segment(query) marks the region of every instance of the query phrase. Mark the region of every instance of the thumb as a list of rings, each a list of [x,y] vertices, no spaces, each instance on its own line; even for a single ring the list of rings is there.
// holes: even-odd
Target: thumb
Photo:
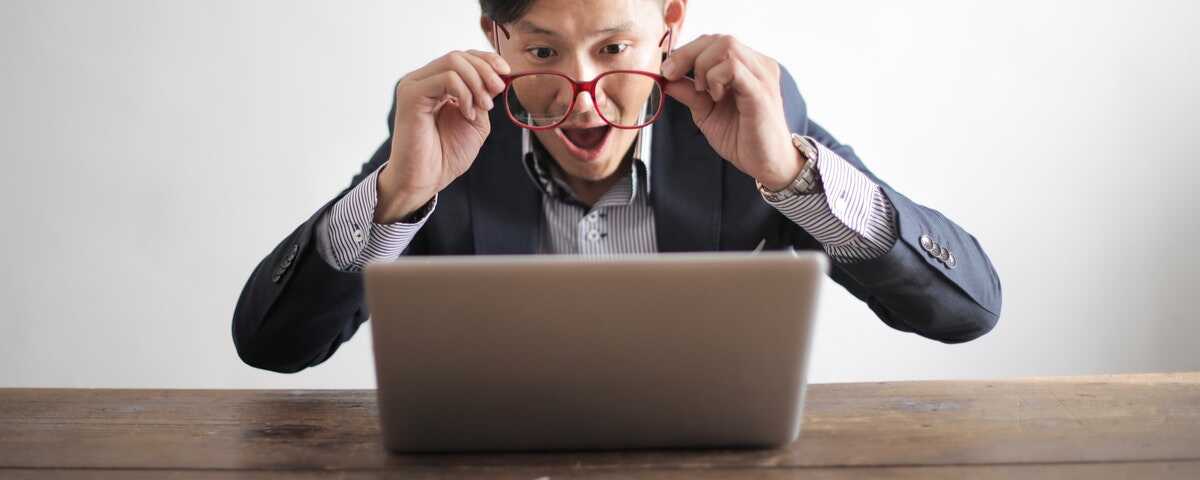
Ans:
[[[691,111],[694,119],[700,119],[705,118],[714,106],[714,102],[708,92],[702,91],[697,91],[692,80],[685,78],[684,78],[667,83],[664,93],[688,107]]]

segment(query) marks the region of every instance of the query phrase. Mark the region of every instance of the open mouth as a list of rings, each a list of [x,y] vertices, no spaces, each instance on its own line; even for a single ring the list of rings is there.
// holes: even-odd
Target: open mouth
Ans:
[[[560,128],[556,130],[563,139],[571,153],[585,160],[596,159],[603,150],[613,128],[608,125],[598,127],[588,128]]]

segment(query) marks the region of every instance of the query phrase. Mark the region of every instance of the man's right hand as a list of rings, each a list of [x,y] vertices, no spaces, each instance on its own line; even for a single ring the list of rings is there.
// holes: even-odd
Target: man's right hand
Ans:
[[[451,52],[404,76],[398,84],[395,93],[395,113],[390,158],[378,177],[378,202],[374,217],[375,224],[388,224],[397,222],[416,211],[450,183],[469,169],[491,130],[488,112],[494,107],[492,98],[504,91],[505,85],[499,74],[508,74],[512,70],[505,60],[495,53],[471,50]]]

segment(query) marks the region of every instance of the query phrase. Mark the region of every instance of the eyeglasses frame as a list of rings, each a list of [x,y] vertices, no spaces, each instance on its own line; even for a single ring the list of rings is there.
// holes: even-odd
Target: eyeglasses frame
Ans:
[[[561,72],[547,71],[533,71],[510,75],[500,74],[500,78],[505,82],[505,88],[503,92],[506,114],[514,124],[522,128],[537,131],[554,129],[565,122],[570,116],[580,92],[587,92],[592,98],[594,107],[599,117],[614,128],[632,130],[643,128],[656,122],[662,113],[665,102],[665,90],[669,79],[659,74],[636,70],[614,70],[602,73],[590,81],[577,81]],[[604,77],[614,74],[634,74],[648,77],[654,80],[660,87],[659,104],[652,118],[637,126],[622,126],[614,124],[601,112],[596,93],[596,86]],[[509,95],[514,80],[533,75],[552,75],[562,78],[572,85],[573,90],[570,103],[563,118],[550,126],[532,126],[520,121],[513,115],[509,102]],[[500,51],[499,35],[502,31],[506,39],[512,38],[509,32],[503,25],[493,19],[493,34],[494,44],[498,55]],[[669,27],[659,42],[659,46],[668,45],[668,51],[662,55],[663,61],[670,56],[669,47],[674,32]]]

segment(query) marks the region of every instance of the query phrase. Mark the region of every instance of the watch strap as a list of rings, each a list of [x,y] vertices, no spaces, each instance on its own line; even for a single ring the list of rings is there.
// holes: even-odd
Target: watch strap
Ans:
[[[756,182],[758,188],[765,199],[772,202],[779,202],[795,196],[822,192],[822,186],[817,172],[818,150],[814,140],[808,137],[792,133],[791,138],[793,146],[800,152],[805,161],[805,165],[797,176],[787,187],[779,191],[771,191],[760,183]]]

